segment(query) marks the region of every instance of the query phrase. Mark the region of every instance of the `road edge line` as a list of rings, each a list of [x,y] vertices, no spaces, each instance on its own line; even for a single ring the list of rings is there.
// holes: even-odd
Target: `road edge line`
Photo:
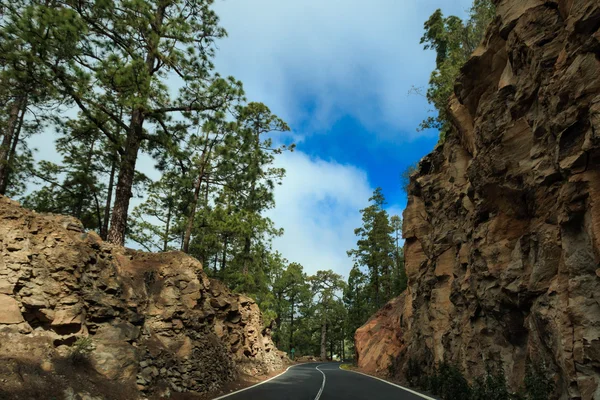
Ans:
[[[296,364],[290,366],[284,371],[279,374],[268,379],[248,387],[241,389],[237,391],[226,394],[216,398],[211,399],[213,400],[220,400],[228,397],[233,395],[253,388],[268,382],[284,374],[291,368],[298,365],[303,365],[301,364]]]
[[[322,365],[328,365],[326,364],[320,364],[316,366],[316,368],[323,376],[323,382],[321,388],[317,394],[317,395],[314,400],[319,400],[320,397],[324,389],[326,382],[326,377],[325,373],[321,370],[318,368]]]
[[[423,394],[402,386],[374,376],[364,373],[358,371],[342,369],[340,363],[339,369],[343,371],[357,373],[383,382],[401,389],[418,396],[427,400],[439,400],[434,398],[427,396]]]

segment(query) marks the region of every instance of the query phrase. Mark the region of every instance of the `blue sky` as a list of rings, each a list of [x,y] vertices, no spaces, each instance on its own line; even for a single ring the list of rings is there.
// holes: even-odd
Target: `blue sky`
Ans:
[[[400,214],[406,204],[406,195],[402,192],[399,176],[404,169],[431,151],[437,142],[437,132],[417,132],[416,127],[428,114],[430,107],[423,97],[407,94],[412,86],[425,87],[434,66],[434,54],[423,50],[419,40],[423,33],[423,24],[438,7],[446,14],[464,16],[472,0],[252,0],[216,0],[215,8],[229,36],[220,42],[216,63],[217,70],[224,75],[233,75],[244,83],[248,100],[264,102],[292,127],[292,137],[298,146],[296,153],[284,155],[277,160],[278,165],[286,168],[287,176],[276,192],[277,207],[268,214],[285,232],[284,236],[275,240],[274,247],[290,260],[302,263],[308,272],[330,268],[346,277],[352,264],[345,253],[357,243],[352,230],[361,224],[359,210],[367,205],[369,197],[375,187],[382,187],[391,214]]]
[[[289,261],[300,262],[310,274],[320,269],[331,269],[347,277],[352,264],[345,253],[357,243],[353,232],[361,223],[359,210],[365,207],[374,188],[381,186],[387,199],[389,214],[401,214],[406,204],[406,197],[400,186],[400,174],[407,167],[432,150],[437,141],[437,132],[417,132],[416,127],[428,114],[430,107],[423,97],[407,94],[412,87],[426,87],[430,74],[434,67],[434,53],[423,50],[419,40],[423,33],[423,23],[439,7],[446,14],[463,16],[473,0],[216,0],[214,6],[229,37],[218,42],[216,69],[221,75],[231,75],[243,82],[248,100],[263,102],[290,125],[292,131],[283,141],[297,143],[297,151],[279,156],[275,163],[288,171],[283,185],[276,188],[275,198],[278,205],[267,213],[286,233],[273,244]],[[56,135],[40,135],[31,144],[38,149],[36,158],[59,162],[52,143]],[[160,178],[149,156],[141,154],[136,167],[154,179]],[[141,201],[133,198],[131,208]],[[179,86],[174,79],[171,86]]]

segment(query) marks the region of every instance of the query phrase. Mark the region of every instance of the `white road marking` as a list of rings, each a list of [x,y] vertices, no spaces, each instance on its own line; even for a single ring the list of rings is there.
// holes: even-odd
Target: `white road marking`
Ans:
[[[295,365],[289,366],[286,370],[279,374],[264,381],[260,382],[256,384],[240,390],[212,399],[214,400],[218,400],[226,398],[233,395],[253,388],[268,382],[284,374],[291,368],[298,365],[303,365],[301,364],[297,364]]]
[[[320,364],[316,366],[316,368],[323,376],[323,380],[322,385],[317,395],[314,400],[319,400],[320,397],[324,389],[326,382],[326,377],[325,373],[321,370],[320,371],[319,367],[327,364]]]
[[[431,397],[422,394],[402,386],[393,383],[377,377],[373,376],[360,372],[352,370],[346,370],[341,368],[341,364],[340,363],[339,369],[343,371],[357,373],[383,382],[401,389],[428,400],[438,400]]]

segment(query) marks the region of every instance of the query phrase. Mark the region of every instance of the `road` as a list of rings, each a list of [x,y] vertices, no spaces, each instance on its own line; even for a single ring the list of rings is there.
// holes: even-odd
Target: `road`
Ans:
[[[340,363],[308,363],[293,366],[284,373],[270,380],[243,390],[220,397],[214,400],[347,400],[377,400],[381,399],[406,400],[435,400],[429,397],[411,392],[399,386],[365,375],[340,369]]]

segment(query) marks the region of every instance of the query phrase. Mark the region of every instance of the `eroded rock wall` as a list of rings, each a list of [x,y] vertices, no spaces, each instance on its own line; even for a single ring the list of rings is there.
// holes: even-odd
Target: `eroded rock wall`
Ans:
[[[516,390],[523,382],[527,360],[544,361],[555,374],[559,399],[600,400],[600,2],[596,0],[498,0],[497,17],[483,42],[463,68],[449,106],[455,128],[446,141],[420,162],[418,172],[411,178],[408,205],[404,213],[405,258],[409,282],[399,323],[398,365],[405,365],[410,357],[431,368],[442,359],[459,365],[469,378],[483,374],[487,361],[504,367],[510,386]]]
[[[0,357],[4,366],[10,363],[39,366],[46,372],[52,372],[56,361],[72,353],[73,343],[80,337],[91,337],[93,349],[89,354],[89,367],[110,381],[119,382],[142,393],[205,392],[216,389],[236,378],[240,372],[250,375],[266,374],[283,367],[284,355],[275,348],[268,330],[263,329],[260,311],[253,300],[245,296],[233,294],[219,282],[208,278],[197,260],[179,252],[150,254],[117,247],[103,242],[94,232],[84,232],[79,221],[69,217],[37,214],[23,208],[7,198],[0,196]],[[22,379],[2,384],[0,393],[17,393],[32,383]]]

